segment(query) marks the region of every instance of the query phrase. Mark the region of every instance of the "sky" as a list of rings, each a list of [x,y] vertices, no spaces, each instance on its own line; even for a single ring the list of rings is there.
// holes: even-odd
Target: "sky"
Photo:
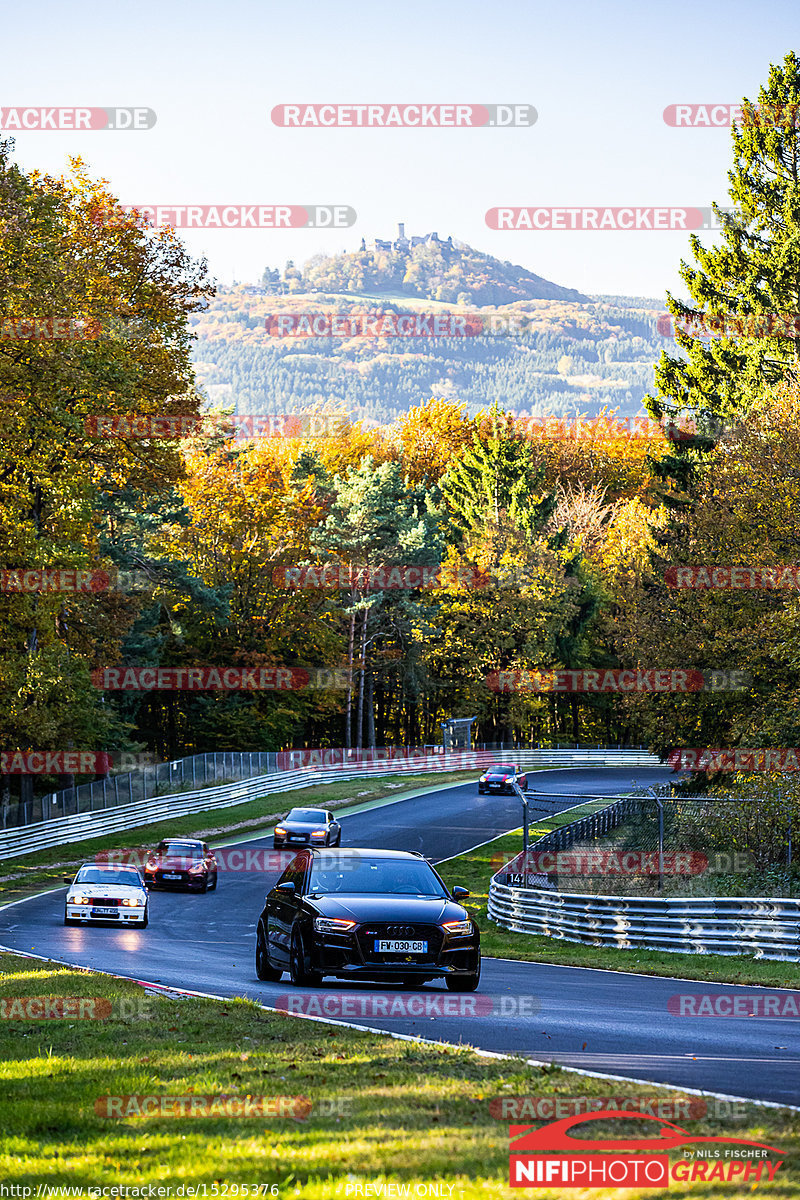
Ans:
[[[668,104],[734,104],[756,95],[770,68],[800,43],[800,10],[792,0],[772,0],[767,19],[743,0],[705,5],[676,0],[668,5],[586,0],[556,6],[536,0],[465,0],[434,5],[411,0],[395,6],[309,0],[295,6],[264,0],[123,5],[43,0],[30,7],[0,4],[4,49],[0,107],[133,106],[154,109],[157,120],[151,130],[14,130],[16,160],[25,169],[64,174],[70,156],[82,156],[92,175],[105,178],[121,201],[141,205],[346,205],[355,210],[356,222],[347,229],[183,229],[179,234],[220,283],[258,282],[264,269],[360,246],[360,238],[393,238],[401,220],[408,235],[436,231],[584,293],[663,297],[666,289],[683,294],[677,268],[689,254],[687,233],[680,230],[499,230],[488,227],[485,213],[495,206],[608,206],[709,207],[713,200],[726,205],[731,152],[730,128],[670,128],[662,115]],[[537,109],[538,121],[528,128],[282,128],[271,121],[274,106],[293,103],[528,104]]]

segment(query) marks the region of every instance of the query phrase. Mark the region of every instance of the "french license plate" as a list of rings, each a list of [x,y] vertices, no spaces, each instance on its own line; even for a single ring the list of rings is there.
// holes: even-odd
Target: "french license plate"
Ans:
[[[166,880],[180,880],[182,876],[178,873],[164,873],[163,878]]]
[[[118,916],[118,911],[116,908],[94,907],[92,910],[95,915],[107,915]]]
[[[427,952],[427,941],[395,940],[391,940],[375,939],[375,951],[379,953],[390,953],[423,954]]]

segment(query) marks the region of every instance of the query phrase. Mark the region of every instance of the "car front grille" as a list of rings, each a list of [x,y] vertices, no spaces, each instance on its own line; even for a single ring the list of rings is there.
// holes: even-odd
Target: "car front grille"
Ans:
[[[90,905],[104,907],[117,907],[121,905],[121,900],[117,898],[96,898],[96,897],[89,900]]]

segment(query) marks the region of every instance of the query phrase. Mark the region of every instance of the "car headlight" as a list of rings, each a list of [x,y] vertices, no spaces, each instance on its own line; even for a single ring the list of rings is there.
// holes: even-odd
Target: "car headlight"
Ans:
[[[311,838],[325,838],[327,835],[327,831],[323,830],[315,830],[311,832]]]
[[[284,827],[278,826],[274,828],[274,833],[278,835],[286,835],[287,831]]]
[[[189,874],[197,874],[202,873],[205,869],[205,864],[202,863],[191,866],[188,871]]]
[[[67,904],[84,905],[89,903],[89,898],[80,894],[67,895]]]
[[[486,782],[487,778],[488,777],[484,774],[479,778],[479,782]]]
[[[134,907],[141,907],[144,901],[140,898],[131,898],[125,897],[121,902],[123,906]]]
[[[317,917],[314,922],[315,932],[326,933],[347,932],[355,927],[357,922],[353,920]]]
[[[471,920],[460,920],[444,923],[442,924],[441,928],[451,935],[457,936],[470,934],[472,930],[472,924]]]

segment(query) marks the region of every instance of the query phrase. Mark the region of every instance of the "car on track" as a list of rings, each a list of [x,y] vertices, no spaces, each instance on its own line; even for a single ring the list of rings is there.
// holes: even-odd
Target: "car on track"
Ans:
[[[500,763],[490,765],[478,781],[478,794],[496,793],[503,794],[514,794],[513,784],[515,783],[524,791],[528,791],[528,777],[519,764],[513,763]]]
[[[140,872],[135,867],[104,865],[89,862],[83,864],[69,884],[65,900],[64,925],[70,925],[86,922],[110,922],[120,925],[148,926],[148,893]]]
[[[205,842],[182,838],[162,839],[147,858],[144,868],[145,883],[150,888],[180,889],[203,892],[216,889],[218,878],[218,863],[215,855]]]
[[[334,818],[333,814],[327,810],[307,808],[292,808],[284,820],[280,821],[273,831],[273,849],[300,847],[304,845],[325,846],[339,846],[341,842],[341,826]]]
[[[480,980],[480,934],[477,926],[461,902],[470,892],[457,886],[450,892],[434,868],[420,853],[370,849],[322,850],[311,848],[299,851],[267,896],[256,927],[256,974],[260,980],[277,982],[286,971],[295,986],[316,986],[326,975],[342,979],[401,983],[407,987],[442,978],[450,991],[474,991]]]

